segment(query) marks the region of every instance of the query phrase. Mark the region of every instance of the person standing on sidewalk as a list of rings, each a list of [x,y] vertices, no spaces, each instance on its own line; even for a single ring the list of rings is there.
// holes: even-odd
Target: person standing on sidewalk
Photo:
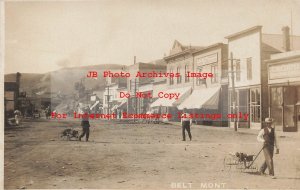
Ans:
[[[79,137],[79,141],[81,141],[81,138],[85,136],[86,136],[86,142],[88,141],[89,137],[90,129],[89,116],[85,117],[82,117],[81,124],[82,128],[82,132],[80,136]],[[84,109],[84,113],[85,113],[89,114],[90,112],[90,111],[89,107],[88,107]]]
[[[259,142],[263,142],[263,149],[265,160],[260,168],[260,174],[264,174],[267,167],[269,171],[269,175],[273,177],[271,178],[275,178],[274,175],[274,165],[273,160],[274,148],[275,145],[276,149],[276,154],[280,153],[279,152],[279,150],[277,138],[275,132],[275,128],[273,124],[272,126],[273,120],[272,118],[265,118],[265,120],[266,126],[262,129],[260,131],[257,137],[257,139]]]
[[[181,141],[185,141],[186,140],[185,137],[185,130],[187,130],[190,140],[192,140],[192,136],[191,134],[190,127],[192,124],[192,120],[193,119],[189,118],[189,112],[188,114],[186,107],[185,109],[184,107],[183,112],[181,116],[181,119],[182,133],[183,140]]]
[[[20,123],[21,114],[22,115],[20,111],[19,110],[15,110],[14,112],[15,122],[18,127]]]

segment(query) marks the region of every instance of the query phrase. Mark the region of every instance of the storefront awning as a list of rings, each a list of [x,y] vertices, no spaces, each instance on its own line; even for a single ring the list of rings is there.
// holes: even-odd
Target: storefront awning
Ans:
[[[159,98],[150,105],[151,108],[162,106],[166,107],[170,107],[179,105],[182,102],[190,95],[191,91],[191,87],[183,87],[185,88],[180,88],[172,89],[164,91],[165,95],[167,93],[180,93],[179,98],[177,100],[173,99]]]
[[[113,106],[111,108],[112,112],[113,111],[117,109],[124,109],[124,107],[127,107],[127,101],[125,100],[120,101],[122,102],[115,102]]]
[[[127,100],[123,100],[119,106],[118,104],[118,109],[123,109],[127,108]]]
[[[209,109],[218,109],[219,99],[219,95],[220,87],[214,87],[212,88],[208,88],[196,90],[193,91],[191,95],[182,102],[178,107],[180,110],[184,108],[191,109],[198,109],[202,108]]]
[[[114,105],[111,109],[113,111],[118,108],[118,105]]]

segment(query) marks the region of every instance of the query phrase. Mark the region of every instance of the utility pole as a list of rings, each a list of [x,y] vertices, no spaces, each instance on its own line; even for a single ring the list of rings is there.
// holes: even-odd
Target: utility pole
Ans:
[[[138,104],[137,100],[138,100],[136,95],[137,89],[137,82],[135,78],[135,105],[136,109],[135,112],[137,115],[138,111]]]
[[[108,116],[110,113],[110,94],[108,93],[110,93],[109,89],[110,91],[109,86],[108,84],[107,86],[107,92],[108,92],[106,96],[108,107]],[[108,117],[108,121],[110,118],[111,117]]]
[[[232,98],[231,102],[232,100],[234,114],[237,115],[236,104],[237,103],[236,100],[235,84],[234,81],[234,74],[233,59],[233,54],[231,51],[230,55],[231,67],[231,72],[232,88]],[[234,121],[234,130],[237,131],[237,119],[235,116]]]
[[[138,100],[136,95],[137,89],[137,82],[135,78],[134,83],[134,97],[135,103],[134,101],[135,114],[137,114],[138,110],[137,111],[138,107],[137,108],[138,105],[137,100]],[[134,117],[134,121],[135,123],[135,119]]]

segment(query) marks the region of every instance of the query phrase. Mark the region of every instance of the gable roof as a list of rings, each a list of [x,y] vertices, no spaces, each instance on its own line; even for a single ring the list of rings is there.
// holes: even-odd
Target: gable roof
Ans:
[[[173,55],[180,52],[184,51],[184,50],[187,48],[183,46],[179,41],[175,40],[174,40],[172,48],[170,51],[169,55]]]
[[[176,54],[180,54],[181,52],[185,52],[187,50],[197,50],[205,48],[202,46],[190,46],[192,45],[186,46],[182,45],[179,41],[176,40],[175,39],[171,50],[170,51],[169,56],[166,57],[168,57]]]

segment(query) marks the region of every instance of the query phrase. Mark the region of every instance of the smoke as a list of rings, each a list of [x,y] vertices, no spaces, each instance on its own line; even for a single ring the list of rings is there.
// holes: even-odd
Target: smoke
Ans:
[[[62,68],[71,67],[71,64],[69,60],[67,59],[63,59],[65,60],[61,60],[57,62],[57,65]]]
[[[70,56],[66,58],[61,60],[56,63],[57,65],[58,66],[62,68],[74,67],[83,66],[84,52],[83,50],[78,50],[74,52],[69,55]]]

